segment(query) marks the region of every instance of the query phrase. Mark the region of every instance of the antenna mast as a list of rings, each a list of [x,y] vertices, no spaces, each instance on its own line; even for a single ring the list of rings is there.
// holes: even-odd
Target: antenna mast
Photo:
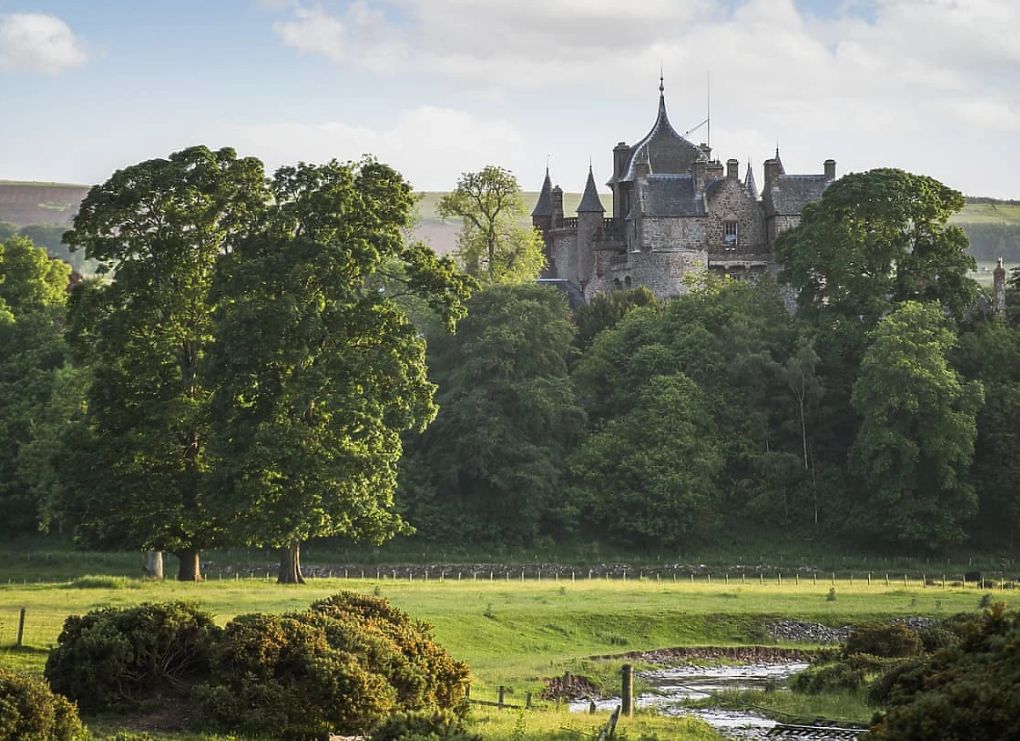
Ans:
[[[707,143],[710,150],[711,147],[711,106],[710,83],[710,72],[706,72],[706,109],[707,137]]]

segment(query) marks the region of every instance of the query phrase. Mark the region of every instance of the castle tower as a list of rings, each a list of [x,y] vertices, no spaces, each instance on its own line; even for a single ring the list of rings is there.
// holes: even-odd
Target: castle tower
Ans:
[[[602,230],[605,210],[599,198],[591,166],[590,166],[585,189],[580,203],[577,209],[578,228],[577,233],[577,275],[582,288],[591,280],[594,271],[595,261],[593,249],[596,238]]]
[[[543,184],[537,201],[531,215],[533,226],[543,232],[547,232],[551,225],[552,207],[552,198],[551,194],[552,186],[549,170],[547,166]]]
[[[1006,307],[1005,280],[1006,272],[1003,262],[1003,258],[999,257],[995,268],[993,272],[993,297],[992,308],[994,313],[998,315],[1004,315]]]
[[[744,184],[745,188],[748,192],[753,201],[759,201],[759,194],[753,172],[753,169],[749,158]]]

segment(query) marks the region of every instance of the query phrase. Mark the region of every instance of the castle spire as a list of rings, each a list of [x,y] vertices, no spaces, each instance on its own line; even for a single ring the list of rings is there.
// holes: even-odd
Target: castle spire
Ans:
[[[585,188],[581,201],[577,209],[577,213],[594,212],[604,213],[605,211],[601,203],[597,190],[593,174],[591,163],[589,167],[589,172]]]
[[[552,202],[551,195],[552,185],[548,165],[547,163],[544,182],[534,209],[532,213],[532,217],[547,217],[552,215]]]
[[[759,200],[759,192],[755,180],[753,172],[753,168],[749,156],[746,175],[744,183],[745,188],[748,192],[753,200],[755,201]]]

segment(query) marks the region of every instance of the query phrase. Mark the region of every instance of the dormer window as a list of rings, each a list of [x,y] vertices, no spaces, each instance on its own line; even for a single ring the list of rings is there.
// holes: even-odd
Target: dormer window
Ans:
[[[735,249],[738,244],[738,222],[735,220],[724,220],[723,240],[723,244],[726,249]]]

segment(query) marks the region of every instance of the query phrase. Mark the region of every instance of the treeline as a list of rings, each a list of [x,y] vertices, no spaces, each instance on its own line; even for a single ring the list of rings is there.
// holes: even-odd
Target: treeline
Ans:
[[[967,236],[970,243],[970,252],[977,260],[992,261],[1002,256],[1006,262],[1015,264],[1020,263],[1020,224],[1012,223],[968,223],[961,226]]]
[[[63,235],[67,230],[63,226],[51,224],[34,224],[20,227],[9,222],[0,221],[0,241],[5,241],[14,236],[21,236],[26,238],[36,245],[45,249],[49,256],[60,259],[69,264],[73,270],[83,274],[89,274],[94,273],[99,263],[86,259],[82,251],[72,251],[63,241]]]
[[[422,537],[444,541],[515,542],[582,536],[646,548],[713,542],[734,533],[782,530],[789,538],[847,536],[863,546],[929,552],[966,542],[1011,547],[1020,517],[1020,424],[1020,331],[986,309],[967,273],[972,267],[965,236],[946,221],[963,197],[929,178],[884,169],[841,179],[778,246],[781,285],[768,277],[754,284],[707,279],[681,298],[659,303],[643,290],[602,295],[573,312],[555,290],[533,286],[492,286],[473,296],[456,336],[434,331],[429,338],[429,368],[438,386],[439,416],[424,434],[409,439],[397,501]],[[787,310],[794,291],[799,310]]]

